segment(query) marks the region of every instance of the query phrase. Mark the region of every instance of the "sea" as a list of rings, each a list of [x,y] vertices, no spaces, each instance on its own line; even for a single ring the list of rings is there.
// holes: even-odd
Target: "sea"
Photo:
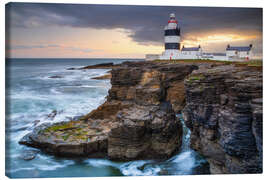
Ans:
[[[91,78],[103,75],[108,73],[109,69],[68,70],[68,68],[77,68],[89,65],[112,62],[116,64],[126,61],[142,61],[142,59],[6,59],[6,108],[5,121],[6,125],[5,130],[5,145],[6,149],[5,160],[5,172],[7,177],[14,178],[33,178],[66,177],[89,177],[112,176],[138,176],[171,175],[209,174],[209,166],[206,160],[196,152],[189,147],[190,133],[189,129],[184,124],[180,113],[176,116],[184,125],[183,141],[180,152],[168,160],[140,160],[124,162],[113,161],[103,158],[98,159],[94,158],[62,158],[47,154],[37,149],[25,146],[18,143],[23,136],[32,131],[34,127],[47,122],[53,123],[63,121],[68,121],[73,118],[83,115],[95,109],[100,105],[105,102],[108,91],[111,87],[110,80],[96,80]],[[54,119],[47,116],[53,112],[56,113]],[[30,153],[34,158],[26,158]],[[58,78],[51,78],[51,76],[58,76]]]

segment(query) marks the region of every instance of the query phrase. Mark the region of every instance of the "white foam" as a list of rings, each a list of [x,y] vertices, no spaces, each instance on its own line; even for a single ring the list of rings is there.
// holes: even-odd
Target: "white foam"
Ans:
[[[57,161],[51,156],[47,156],[39,154],[38,154],[36,158],[34,158],[39,160],[38,163],[33,164],[34,167],[40,170],[49,171],[55,170],[59,168],[63,168],[67,166],[69,166],[75,164],[74,161],[70,160],[63,160]]]
[[[119,164],[111,161],[110,160],[102,159],[89,159],[84,161],[86,162],[90,165],[94,167],[100,167],[98,168],[105,166],[110,166],[118,168],[119,166]]]
[[[36,164],[34,165],[37,169],[45,171],[51,171],[55,170],[59,168],[62,168],[67,166],[69,165],[57,164],[52,165],[54,164],[48,164],[42,165],[44,164]]]
[[[162,169],[156,165],[157,166],[153,166],[147,167],[147,166],[142,169],[138,169],[143,166],[147,163],[153,163],[153,161],[145,160],[140,160],[138,161],[133,161],[125,163],[120,166],[120,170],[124,175],[131,176],[142,176],[157,175],[157,173]]]
[[[189,174],[191,173],[193,168],[196,166],[195,161],[195,157],[192,151],[185,151],[187,152],[182,152],[174,157],[173,158],[171,162],[174,163],[173,166],[174,169],[176,170],[175,173],[182,174]]]
[[[23,168],[11,169],[11,168],[7,170],[6,169],[6,173],[16,173],[14,172],[29,170],[27,171],[34,170],[36,169],[33,167],[29,167],[27,168]]]

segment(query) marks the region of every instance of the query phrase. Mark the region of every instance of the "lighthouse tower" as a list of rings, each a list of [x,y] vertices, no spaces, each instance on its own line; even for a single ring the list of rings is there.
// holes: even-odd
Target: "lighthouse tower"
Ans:
[[[177,59],[178,56],[179,58],[180,52],[180,28],[176,19],[175,20],[175,15],[176,14],[172,13],[170,14],[170,18],[168,22],[168,25],[165,26],[165,36],[164,40],[165,46],[165,50],[161,56],[159,57],[162,59]]]

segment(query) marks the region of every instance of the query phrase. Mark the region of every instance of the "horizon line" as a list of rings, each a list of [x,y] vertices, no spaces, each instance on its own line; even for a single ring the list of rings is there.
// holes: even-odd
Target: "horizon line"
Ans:
[[[70,58],[64,58],[66,57],[60,58],[55,58],[51,57],[47,58],[43,57],[36,57],[32,58],[22,57],[4,57],[7,59],[146,59],[144,58],[78,58],[80,57],[76,58],[78,57]]]

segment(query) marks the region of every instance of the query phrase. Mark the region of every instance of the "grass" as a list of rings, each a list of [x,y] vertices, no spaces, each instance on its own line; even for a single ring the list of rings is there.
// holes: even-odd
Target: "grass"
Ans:
[[[72,122],[69,122],[65,123],[57,124],[47,128],[48,129],[45,129],[46,132],[50,131],[54,131],[63,130],[69,128],[74,127]]]
[[[67,122],[57,123],[41,131],[40,133],[42,133],[47,137],[53,137],[55,138],[65,140],[63,141],[76,142],[81,141],[90,142],[91,138],[89,136],[94,133],[99,133],[103,131],[100,129],[94,129],[90,128],[86,125],[79,121],[69,121],[71,122]]]
[[[249,60],[251,61],[239,62],[235,63],[238,65],[246,65],[250,67],[259,67],[263,66],[263,64],[262,60]]]
[[[189,76],[189,78],[185,79],[189,82],[191,82],[195,80],[196,81],[197,80],[201,80],[205,78],[202,74],[197,75]]]
[[[220,63],[231,62],[229,61],[224,61],[214,60],[210,60],[194,59],[177,59],[179,60],[175,59],[177,60],[154,60],[154,62],[165,62],[169,63],[167,62],[172,63]]]
[[[193,59],[181,59],[177,60],[154,60],[154,62],[160,62],[173,63],[171,64],[178,63],[210,63],[223,64],[228,65],[233,64],[246,66],[253,67],[261,67],[263,64],[261,59],[253,60],[244,60],[240,62],[234,61],[227,61],[213,60],[209,60]]]
[[[67,135],[62,136],[63,140],[66,141],[68,139],[71,134],[67,134]]]

